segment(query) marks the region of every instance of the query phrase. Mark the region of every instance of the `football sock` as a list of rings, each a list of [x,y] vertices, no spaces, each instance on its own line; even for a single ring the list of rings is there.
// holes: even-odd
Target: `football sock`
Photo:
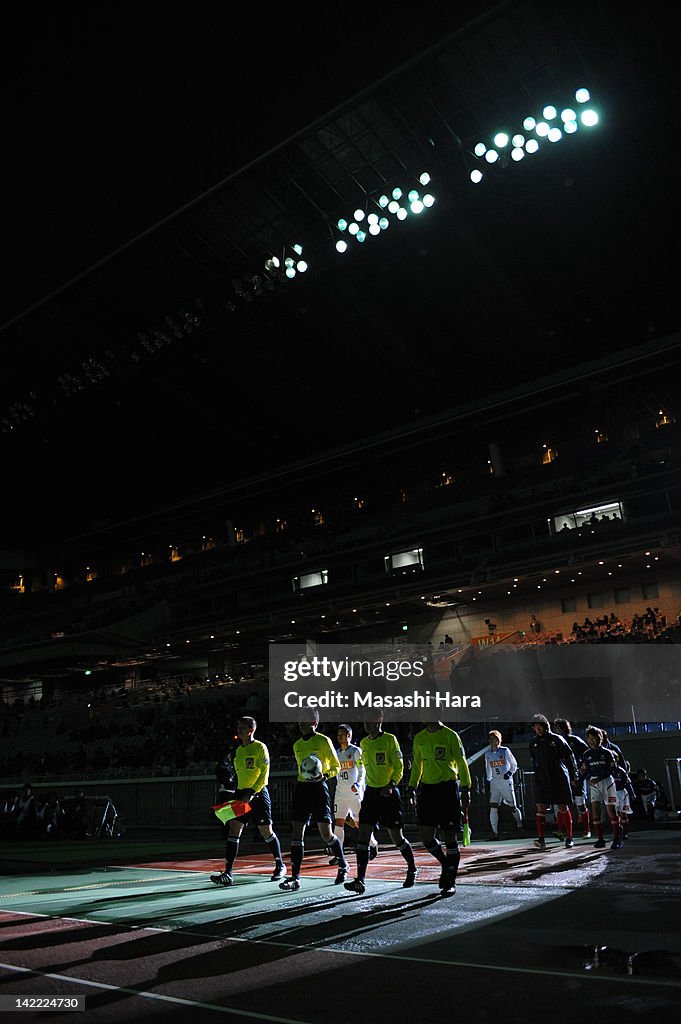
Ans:
[[[446,857],[446,865],[453,873],[455,877],[460,861],[460,852],[457,843],[457,847],[448,847]]]
[[[513,814],[516,824],[516,828],[522,828],[523,823],[522,815],[520,811],[517,807],[513,809]]]
[[[291,840],[291,848],[290,852],[291,860],[291,877],[296,880],[299,877],[304,855],[304,844],[302,840]]]
[[[356,852],[357,860],[357,869],[356,876],[359,880],[363,880],[365,877],[369,860],[369,846],[364,844],[357,844]]]
[[[227,874],[231,874],[235,859],[238,853],[240,841],[238,837],[229,836],[226,842],[225,857],[225,869]]]
[[[275,832],[269,837],[264,840],[268,845],[274,859],[277,864],[283,864],[280,842]]]
[[[536,823],[536,829],[538,838],[545,838],[545,814],[541,813],[536,813],[535,821]]]
[[[345,830],[344,826],[335,825],[334,829],[334,833],[336,837],[342,845],[344,844]]]
[[[573,835],[573,822],[571,812],[569,808],[559,814],[559,824],[567,839],[572,839]]]
[[[328,843],[328,850],[333,857],[338,857],[339,863],[339,867],[343,868],[347,868],[347,861],[346,861],[342,845],[338,838],[334,835]]]
[[[446,861],[444,851],[443,852],[442,844],[435,839],[434,838],[430,844],[425,843],[424,845],[426,850],[443,866],[445,865]]]
[[[499,812],[497,807],[491,807],[489,813],[490,823],[492,831],[496,834],[498,831]]]
[[[598,838],[598,839],[602,840],[604,838],[603,831],[602,823],[599,819],[598,821],[594,821],[594,829]]]
[[[610,820],[612,830],[614,839],[619,839],[619,816],[617,815]]]
[[[412,848],[408,841],[404,839],[402,844],[398,848],[398,850],[407,863],[410,870],[415,870],[416,867]]]

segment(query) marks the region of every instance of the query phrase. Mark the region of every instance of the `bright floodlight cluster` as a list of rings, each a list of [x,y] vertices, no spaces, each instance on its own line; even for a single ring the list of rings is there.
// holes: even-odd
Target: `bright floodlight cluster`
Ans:
[[[477,142],[473,151],[476,158],[491,165],[501,160],[503,167],[508,163],[508,154],[512,161],[517,163],[523,160],[527,154],[531,155],[537,152],[544,143],[557,143],[566,135],[571,135],[577,132],[580,126],[589,128],[599,124],[599,115],[593,108],[585,105],[589,103],[591,97],[588,89],[582,87],[576,90],[574,98],[579,107],[579,111],[569,106],[560,110],[552,104],[545,105],[539,117],[529,116],[525,117],[522,123],[522,132],[511,135],[505,131],[499,131],[491,137],[492,145],[488,146],[485,142]],[[484,174],[481,169],[475,168],[470,172],[470,181],[476,185],[483,180]]]
[[[401,222],[411,214],[418,215],[434,205],[436,198],[426,189],[430,181],[430,175],[424,171],[418,178],[420,189],[413,187],[406,192],[399,187],[393,188],[391,193],[382,194],[377,201],[377,209],[367,212],[361,208],[355,209],[351,217],[340,217],[335,226],[342,236],[335,243],[336,250],[340,253],[346,253],[352,240],[362,245],[369,236],[377,236],[389,228],[391,215]]]
[[[307,262],[302,258],[303,254],[303,247],[297,243],[289,247],[296,256],[285,256],[284,254],[280,260],[277,256],[270,257],[265,263],[265,270],[271,275],[281,274],[283,268],[283,275],[288,279],[296,278],[297,274],[306,272],[308,268]]]

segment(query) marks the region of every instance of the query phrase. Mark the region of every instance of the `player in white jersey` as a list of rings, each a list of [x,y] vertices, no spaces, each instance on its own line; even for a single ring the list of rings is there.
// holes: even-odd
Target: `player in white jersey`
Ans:
[[[516,759],[509,748],[501,745],[502,736],[496,729],[489,732],[490,747],[485,751],[485,760],[486,776],[490,786],[490,823],[493,839],[498,839],[499,805],[506,803],[512,811],[518,832],[523,828],[522,815],[516,803],[513,781],[513,777],[518,767]]]
[[[343,846],[345,838],[345,821],[350,819],[353,827],[358,828],[360,808],[366,782],[366,773],[360,748],[352,743],[352,727],[344,723],[338,726],[337,735],[338,747],[336,752],[340,763],[340,769],[337,779],[334,800],[334,832]],[[376,856],[378,844],[372,834],[370,842],[370,860]],[[329,863],[334,864],[338,861],[334,857]]]

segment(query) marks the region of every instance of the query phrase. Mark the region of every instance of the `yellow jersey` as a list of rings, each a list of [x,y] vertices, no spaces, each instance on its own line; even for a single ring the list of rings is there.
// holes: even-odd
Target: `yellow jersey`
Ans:
[[[426,728],[420,731],[414,736],[413,753],[413,760],[409,783],[410,787],[416,787],[420,782],[427,785],[458,779],[463,787],[470,787],[471,783],[470,773],[460,736],[453,729],[443,726],[435,732],[429,732]]]
[[[375,788],[383,788],[391,782],[397,785],[402,778],[404,770],[403,756],[396,738],[393,734],[382,732],[373,740],[367,735],[359,742],[366,771],[366,785]]]
[[[330,777],[336,776],[340,770],[340,763],[332,743],[326,735],[314,732],[311,736],[299,738],[293,745],[293,750],[298,768],[298,780],[303,781],[300,772],[300,765],[307,756],[314,755],[318,757],[322,764],[322,773]]]
[[[251,789],[256,793],[261,791],[268,784],[269,770],[269,756],[268,749],[265,744],[258,740],[254,740],[246,745],[239,745],[234,756],[234,765],[237,775],[237,783],[238,789]]]

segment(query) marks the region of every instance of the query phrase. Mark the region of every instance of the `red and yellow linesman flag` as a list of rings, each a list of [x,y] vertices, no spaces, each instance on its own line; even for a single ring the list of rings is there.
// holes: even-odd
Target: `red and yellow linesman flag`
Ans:
[[[217,818],[224,824],[230,820],[241,816],[247,813],[251,810],[251,805],[244,801],[235,799],[218,805],[213,805],[212,808]]]

